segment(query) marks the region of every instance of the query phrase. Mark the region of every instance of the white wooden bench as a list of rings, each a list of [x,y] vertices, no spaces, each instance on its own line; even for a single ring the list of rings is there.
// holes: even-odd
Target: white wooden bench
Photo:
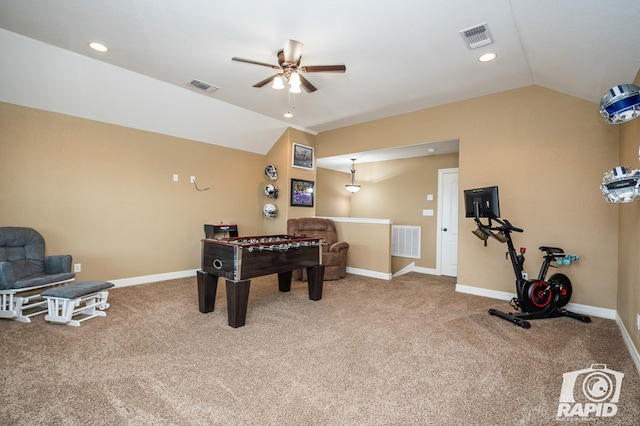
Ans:
[[[105,310],[110,306],[107,302],[108,296],[108,289],[114,286],[112,283],[103,281],[82,281],[46,290],[41,294],[48,304],[48,313],[45,317],[46,321],[74,326],[79,326],[81,322],[100,316],[106,316]],[[83,317],[76,319],[73,318],[79,315],[83,315]]]

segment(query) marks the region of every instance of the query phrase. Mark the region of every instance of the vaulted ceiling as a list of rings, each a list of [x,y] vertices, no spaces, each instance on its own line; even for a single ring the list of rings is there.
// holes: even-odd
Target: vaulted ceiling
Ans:
[[[39,56],[45,58],[47,49],[66,50],[67,73],[54,59],[63,53],[57,53],[27,76],[5,63],[0,69],[0,100],[26,104],[15,85],[61,85],[71,98],[87,88],[74,85],[86,78],[75,67],[94,67],[106,92],[150,98],[154,103],[172,105],[177,119],[194,117],[194,125],[206,116],[215,122],[203,135],[180,134],[180,130],[166,132],[206,142],[232,146],[264,154],[275,141],[273,135],[289,126],[315,132],[536,84],[596,103],[612,85],[631,82],[640,68],[640,2],[636,0],[385,0],[261,1],[163,0],[32,0],[0,1],[0,28],[4,29],[0,52],[4,58],[33,68],[39,59],[24,60],[22,49],[32,50],[34,40],[45,43]],[[346,65],[346,73],[308,73],[303,75],[319,90],[312,93],[289,94],[287,90],[273,90],[269,84],[257,89],[252,85],[276,73],[267,67],[230,60],[234,56],[277,65],[277,53],[290,38],[304,43],[301,65]],[[485,23],[492,43],[470,50],[460,31]],[[139,117],[146,125],[136,126],[136,119],[130,111],[122,124],[151,130],[158,117]],[[218,87],[211,94],[188,84],[195,79]],[[89,49],[90,41],[99,41],[111,49],[104,54]],[[479,55],[494,51],[498,58],[486,64],[478,61]],[[242,127],[242,133],[235,136],[229,126]],[[94,95],[102,102],[110,101],[106,95]],[[120,109],[127,99],[117,98]],[[26,41],[13,35],[17,34],[33,39]],[[282,117],[290,109],[293,118]],[[104,121],[118,122],[116,117]]]

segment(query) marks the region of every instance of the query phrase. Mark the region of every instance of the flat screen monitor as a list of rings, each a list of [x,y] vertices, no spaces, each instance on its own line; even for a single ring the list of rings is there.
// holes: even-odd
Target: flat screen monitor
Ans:
[[[499,218],[500,214],[498,190],[498,186],[492,186],[488,187],[464,190],[465,216],[468,218],[475,218],[477,214],[477,218]]]

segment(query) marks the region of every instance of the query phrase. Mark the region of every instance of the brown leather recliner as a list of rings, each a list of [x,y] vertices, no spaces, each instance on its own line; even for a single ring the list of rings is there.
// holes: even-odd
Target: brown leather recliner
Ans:
[[[338,242],[338,238],[335,224],[333,220],[322,218],[300,218],[298,219],[288,219],[287,224],[287,234],[297,236],[318,237],[323,238],[325,244],[322,248],[322,262],[325,266],[324,280],[337,280],[345,277],[346,273],[346,261],[349,244],[345,242]],[[306,270],[302,269],[293,272],[293,277],[299,280],[307,281]]]

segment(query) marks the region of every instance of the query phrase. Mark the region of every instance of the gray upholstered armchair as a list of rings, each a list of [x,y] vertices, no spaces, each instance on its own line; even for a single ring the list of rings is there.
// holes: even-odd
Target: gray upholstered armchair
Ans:
[[[71,272],[72,262],[72,255],[65,255],[45,256],[45,241],[41,234],[31,228],[23,227],[0,227],[0,318],[6,318],[15,319],[22,322],[30,322],[30,316],[46,312],[46,309],[32,312],[46,305],[46,301],[41,298],[38,290],[74,280],[76,275]]]
[[[287,220],[287,235],[315,237],[323,238],[325,244],[322,250],[322,262],[325,266],[324,280],[337,280],[346,276],[346,261],[349,244],[346,242],[339,242],[335,224],[333,220],[322,218],[300,218]],[[297,279],[306,281],[306,269],[294,271],[293,276]]]

